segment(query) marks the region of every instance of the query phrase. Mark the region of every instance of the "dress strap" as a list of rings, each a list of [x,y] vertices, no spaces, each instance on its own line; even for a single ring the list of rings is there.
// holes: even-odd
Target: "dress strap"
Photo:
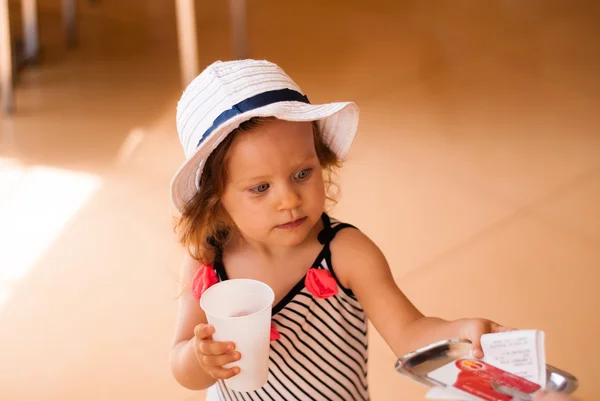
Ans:
[[[323,213],[322,217],[324,229],[319,233],[318,238],[319,242],[323,245],[328,245],[333,239],[337,233],[343,229],[348,228],[352,228],[357,229],[356,227],[350,224],[338,222],[337,220],[332,219],[325,213]]]
[[[222,261],[223,253],[223,251],[221,247],[216,245],[213,245],[215,249],[215,256],[213,264],[214,269],[219,281],[223,281],[228,280],[227,274],[224,265]]]

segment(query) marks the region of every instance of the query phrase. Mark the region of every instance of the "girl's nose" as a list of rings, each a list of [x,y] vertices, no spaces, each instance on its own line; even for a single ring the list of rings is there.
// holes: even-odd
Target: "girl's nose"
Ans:
[[[293,188],[287,187],[280,192],[279,203],[279,211],[287,210],[291,210],[295,209],[299,207],[301,203],[301,198],[299,194]]]

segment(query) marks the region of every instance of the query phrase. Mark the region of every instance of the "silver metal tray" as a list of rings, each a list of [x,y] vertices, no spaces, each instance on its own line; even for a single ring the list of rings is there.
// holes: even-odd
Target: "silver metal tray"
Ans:
[[[400,358],[396,364],[396,370],[400,373],[416,381],[429,387],[444,386],[444,385],[428,377],[428,373],[469,354],[472,346],[470,342],[462,340],[448,340],[435,343],[410,353]],[[573,393],[578,387],[578,379],[569,373],[547,364],[547,384],[545,390],[550,391],[561,392],[569,394]],[[529,399],[528,395],[520,393],[518,398]]]

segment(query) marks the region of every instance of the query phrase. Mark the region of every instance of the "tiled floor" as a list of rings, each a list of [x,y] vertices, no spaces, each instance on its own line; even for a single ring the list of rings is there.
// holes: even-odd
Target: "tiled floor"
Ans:
[[[363,228],[385,251],[399,284],[424,312],[449,317],[484,315],[512,326],[546,330],[548,362],[577,374],[581,381],[580,398],[591,401],[600,397],[598,370],[600,251],[600,41],[600,8],[594,1],[566,2],[469,1],[417,2],[375,1],[283,2],[268,0],[250,3],[250,56],[278,61],[298,82],[314,102],[353,99],[362,109],[361,130],[346,167],[339,174],[342,196],[334,214]],[[17,91],[17,115],[0,121],[0,396],[1,400],[117,400],[202,400],[202,394],[181,389],[170,377],[167,360],[175,315],[177,270],[181,254],[171,230],[168,182],[182,157],[174,127],[174,107],[180,93],[173,5],[170,1],[81,3],[81,47],[68,52],[62,42],[58,2],[42,0],[40,7],[44,61],[40,67],[23,72]],[[394,357],[372,330],[370,381],[373,400],[419,400],[425,390],[401,377],[393,369]],[[226,2],[197,2],[201,64],[230,57]]]

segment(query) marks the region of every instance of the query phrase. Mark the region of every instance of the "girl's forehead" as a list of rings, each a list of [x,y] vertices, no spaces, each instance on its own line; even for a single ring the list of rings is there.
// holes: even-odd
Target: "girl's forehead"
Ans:
[[[267,122],[246,132],[238,133],[232,145],[229,161],[229,168],[242,170],[258,167],[279,166],[283,164],[297,163],[316,155],[311,122],[291,122],[275,120]]]
[[[276,153],[293,154],[306,153],[314,150],[314,141],[312,127],[311,123],[303,122],[292,122],[276,120],[267,122],[256,127],[251,130],[238,133],[232,145],[231,156],[244,156],[250,158],[272,152]]]

